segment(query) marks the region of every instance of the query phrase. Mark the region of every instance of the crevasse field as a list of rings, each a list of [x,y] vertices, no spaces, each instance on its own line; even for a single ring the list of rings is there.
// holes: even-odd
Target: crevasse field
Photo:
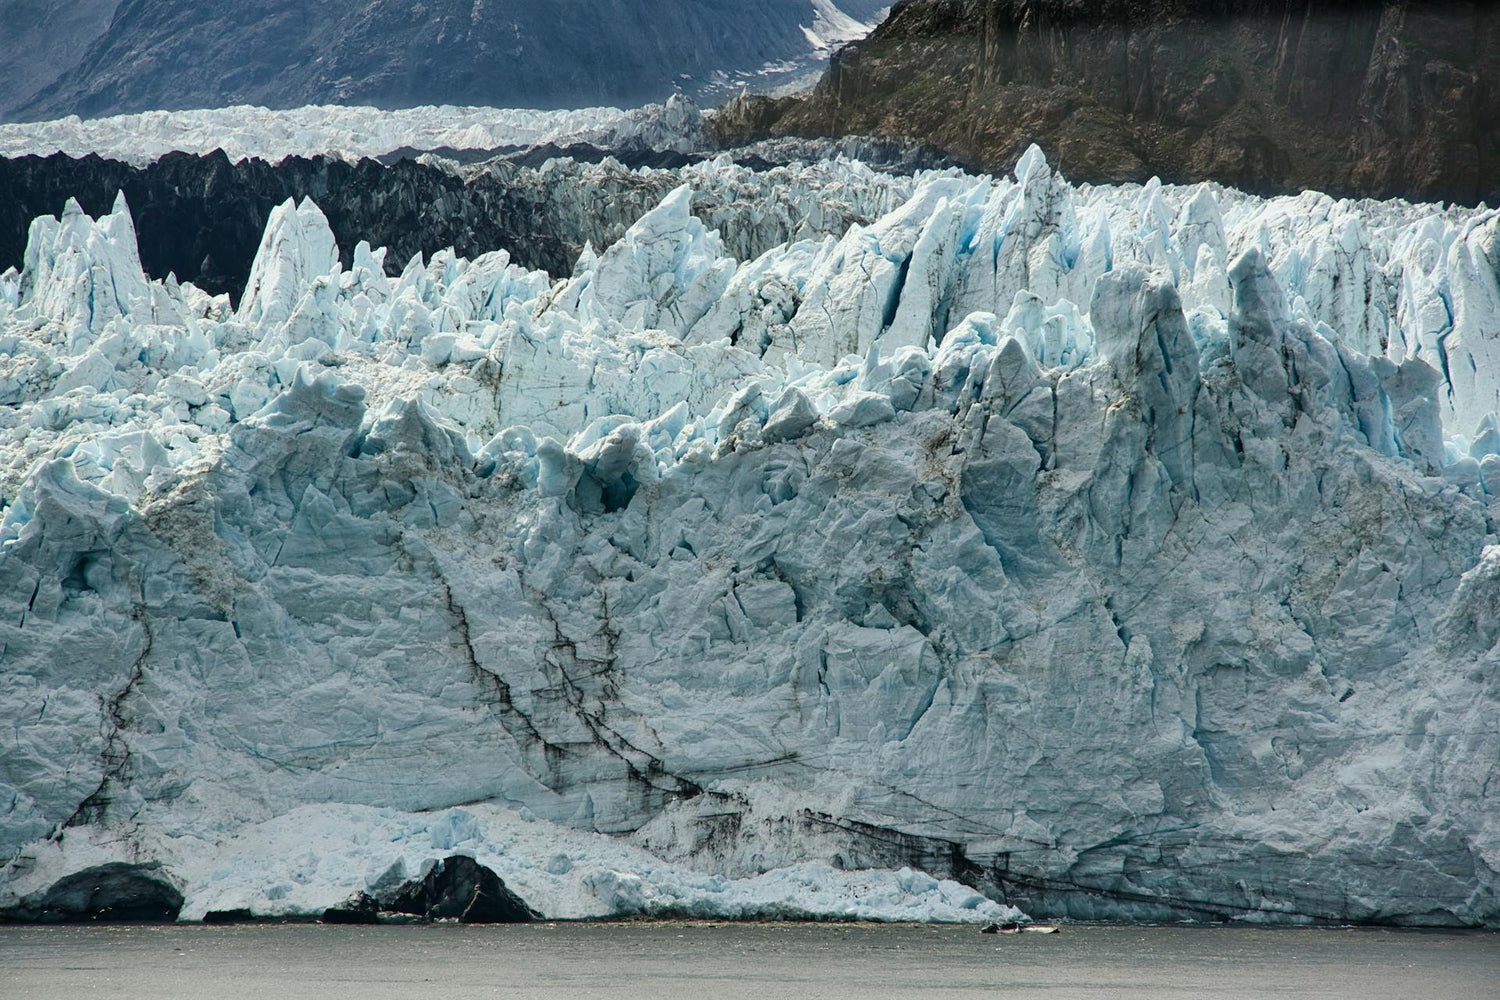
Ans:
[[[637,109],[593,108],[557,111],[431,106],[392,111],[329,105],[275,111],[253,106],[168,112],[156,111],[84,120],[74,116],[54,121],[0,124],[0,156],[61,153],[76,157],[93,153],[143,165],[171,152],[206,154],[220,149],[234,161],[250,156],[275,161],[291,156],[336,155],[348,158],[379,157],[399,149],[430,150],[445,148],[468,150],[582,144],[613,148],[638,143],[657,149],[691,150],[700,115],[690,101],[677,96],[662,104]]]
[[[185,920],[218,910],[311,915],[431,857],[468,852],[549,918],[646,914],[993,921],[1031,912],[1086,917],[1480,924],[1500,917],[1500,551],[1494,531],[1500,492],[1500,218],[1494,211],[1302,197],[1261,199],[1212,186],[1073,187],[1032,149],[1004,179],[945,172],[890,179],[843,161],[780,175],[812,204],[873,184],[897,207],[868,224],[738,261],[692,212],[694,177],[760,188],[728,159],[682,170],[685,183],[612,246],[588,249],[565,281],[512,266],[507,252],[396,262],[362,244],[346,270],[318,206],[286,204],[273,215],[240,304],[142,274],[128,207],[35,222],[23,269],[0,277],[0,778],[0,907],[35,897],[67,874],[109,862],[152,863],[186,895]]]

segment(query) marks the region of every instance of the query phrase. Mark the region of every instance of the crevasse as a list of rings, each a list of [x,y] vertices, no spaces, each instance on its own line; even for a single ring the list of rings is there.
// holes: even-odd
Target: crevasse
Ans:
[[[0,907],[105,860],[158,860],[185,891],[189,918],[216,909],[317,913],[390,870],[452,849],[472,853],[552,917],[627,912],[994,920],[1011,903],[1036,914],[1473,924],[1496,920],[1500,813],[1494,806],[1496,675],[1495,410],[1496,215],[1400,204],[1253,198],[1217,188],[1074,188],[1032,150],[1010,178],[920,175],[907,202],[871,224],[735,262],[680,189],[562,282],[513,266],[503,249],[470,261],[445,252],[388,276],[383,253],[361,245],[344,271],[317,206],[287,204],[272,217],[241,306],[142,275],[127,211],[37,221],[23,271],[2,276],[0,531],[0,830]]]

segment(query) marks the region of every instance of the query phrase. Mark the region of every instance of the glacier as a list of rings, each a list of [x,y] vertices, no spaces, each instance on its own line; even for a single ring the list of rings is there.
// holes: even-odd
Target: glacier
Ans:
[[[0,783],[0,909],[24,903],[69,874],[112,862],[156,863],[185,895],[184,920],[239,908],[270,917],[317,913],[386,875],[454,851],[471,853],[549,918],[632,914],[994,920],[1026,913],[1081,918],[1490,925],[1499,917],[1500,457],[1494,351],[1500,214],[1481,208],[1249,196],[1212,185],[1073,186],[1033,148],[1008,178],[938,171],[880,184],[893,203],[872,223],[786,243],[743,261],[693,212],[694,178],[743,168],[701,164],[612,245],[588,248],[563,280],[515,266],[506,251],[395,262],[363,243],[344,268],[324,214],[309,200],[273,213],[240,305],[141,271],[128,205],[92,219],[75,206],[33,224],[24,267],[0,276]],[[796,174],[807,185],[861,183],[857,164]]]
[[[185,111],[153,111],[85,119],[74,115],[50,121],[0,123],[0,156],[47,155],[59,152],[73,156],[101,155],[140,165],[174,152],[208,153],[221,149],[233,160],[254,157],[274,162],[290,156],[332,155],[353,159],[382,156],[401,150],[488,150],[582,144],[617,150],[635,148],[696,153],[705,146],[701,113],[690,99],[677,94],[663,103],[632,109],[602,107],[552,111],[430,105],[393,111],[361,106],[315,105],[285,110],[246,105]]]
[[[950,163],[937,149],[879,137],[855,135],[820,138],[779,137],[725,150],[711,132],[717,109],[703,110],[689,97],[677,93],[661,103],[628,109],[605,107],[552,111],[509,108],[437,106],[390,110],[359,106],[323,105],[278,109],[246,105],[199,110],[153,111],[84,119],[75,115],[47,121],[0,123],[0,157],[98,156],[144,167],[174,153],[208,155],[221,150],[231,162],[256,158],[274,164],[292,157],[330,156],[349,161],[409,157],[458,169],[460,160],[477,165],[515,157],[565,165],[571,159],[539,156],[549,150],[577,152],[577,147],[590,147],[601,157],[662,161],[710,159],[725,151],[746,162],[814,166],[821,160],[845,157],[907,173]]]

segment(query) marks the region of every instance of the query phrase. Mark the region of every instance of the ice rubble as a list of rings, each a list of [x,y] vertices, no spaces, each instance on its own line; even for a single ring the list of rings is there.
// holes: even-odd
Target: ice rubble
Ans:
[[[1497,425],[1460,437],[1496,405],[1484,315],[1495,294],[1496,213],[1303,197],[1262,200],[1211,187],[1073,188],[1033,150],[1008,179],[920,176],[908,201],[872,224],[735,263],[678,190],[561,282],[513,266],[503,249],[468,262],[446,252],[388,274],[383,253],[361,245],[344,271],[315,204],[285,205],[271,220],[242,305],[142,276],[127,212],[37,221],[23,272],[0,276],[4,436],[0,534],[1,750],[0,906],[101,860],[158,858],[184,887],[191,915],[219,908],[315,913],[398,860],[469,850],[551,916],[633,912],[985,919],[999,911],[962,888],[908,872],[840,875],[830,868],[924,868],[1045,914],[1480,923],[1499,915],[1500,815],[1493,802],[1497,684]]]
[[[157,111],[92,119],[71,116],[53,121],[0,124],[0,156],[45,155],[60,152],[73,156],[94,154],[138,164],[151,162],[170,152],[208,153],[221,148],[233,161],[252,156],[275,162],[289,156],[335,155],[352,158],[381,156],[404,148],[478,150],[581,144],[617,149],[634,147],[691,152],[704,144],[699,110],[686,98],[674,97],[664,104],[629,110],[602,108],[555,111],[440,106],[395,110],[327,105],[278,110],[249,106],[183,111]]]
[[[415,876],[427,859],[465,853],[499,874],[505,883],[550,920],[639,916],[665,918],[850,920],[963,923],[1008,922],[1025,918],[1017,909],[999,904],[967,886],[912,870],[840,871],[823,862],[805,862],[742,878],[730,878],[665,862],[639,847],[613,837],[568,829],[493,805],[481,804],[417,814],[367,806],[310,805],[237,831],[208,850],[197,844],[172,856],[172,873],[190,886],[180,919],[201,921],[209,912],[246,911],[268,917],[311,915],[343,903],[353,892]],[[82,868],[117,855],[104,839],[88,835],[42,849],[48,862]]]

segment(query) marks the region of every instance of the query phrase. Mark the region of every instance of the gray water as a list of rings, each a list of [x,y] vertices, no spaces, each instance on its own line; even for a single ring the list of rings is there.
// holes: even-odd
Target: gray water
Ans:
[[[0,928],[0,999],[13,1000],[268,998],[272,1000],[342,1000],[508,998],[673,998],[839,1000],[922,997],[1089,998],[1371,998],[1492,1000],[1500,997],[1500,935],[1395,931],[1066,927],[1057,935],[981,935],[975,928],[871,925],[624,923],[477,927],[443,926],[345,927],[320,925]]]

